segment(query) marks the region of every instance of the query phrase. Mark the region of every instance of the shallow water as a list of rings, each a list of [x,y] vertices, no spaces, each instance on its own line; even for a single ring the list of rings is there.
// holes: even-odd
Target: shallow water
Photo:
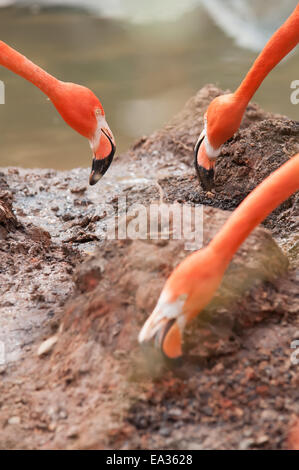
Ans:
[[[64,9],[43,11],[11,8],[0,8],[0,21],[1,39],[15,47],[58,78],[83,84],[91,88],[100,98],[104,106],[108,121],[115,135],[119,152],[126,150],[130,144],[139,137],[161,127],[175,112],[179,111],[187,99],[206,83],[213,82],[221,87],[234,89],[239,83],[256,56],[256,52],[240,47],[233,38],[228,36],[202,5],[167,21],[132,22],[124,18],[111,19],[87,12]],[[0,105],[1,142],[0,155],[0,166],[42,167],[46,168],[67,169],[79,166],[90,166],[91,154],[88,142],[66,126],[51,104],[38,89],[1,67],[0,78],[5,83],[6,95],[6,105]],[[299,105],[293,105],[290,100],[290,82],[298,78],[298,52],[293,54],[272,72],[256,95],[255,100],[267,110],[298,118]]]

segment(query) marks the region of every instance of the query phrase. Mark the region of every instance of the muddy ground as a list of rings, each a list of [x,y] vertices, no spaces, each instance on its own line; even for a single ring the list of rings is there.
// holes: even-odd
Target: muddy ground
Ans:
[[[296,446],[298,441],[296,419],[299,414],[299,366],[291,363],[291,342],[299,337],[298,254],[298,193],[284,203],[253,233],[235,256],[213,301],[186,332],[184,360],[171,365],[153,349],[141,350],[137,343],[138,332],[155,304],[165,280],[175,265],[187,255],[185,240],[107,240],[107,235],[134,203],[150,204],[155,202],[189,204],[193,212],[203,203],[203,244],[207,243],[225,221],[229,214],[257,184],[299,150],[299,123],[282,116],[266,113],[253,103],[249,105],[240,130],[224,147],[216,169],[216,187],[213,195],[208,195],[201,190],[194,173],[192,149],[203,125],[203,114],[209,101],[222,92],[211,85],[203,88],[165,128],[138,142],[126,153],[117,158],[106,176],[94,187],[87,186],[89,169],[77,169],[66,172],[4,168],[0,174],[0,340],[5,347],[5,359],[0,366],[0,448],[19,449],[280,449]],[[134,224],[134,213],[128,218]]]

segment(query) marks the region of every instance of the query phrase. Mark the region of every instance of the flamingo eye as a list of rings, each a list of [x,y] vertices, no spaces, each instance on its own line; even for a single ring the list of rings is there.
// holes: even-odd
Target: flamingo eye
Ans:
[[[96,116],[98,116],[102,115],[102,113],[100,109],[98,107],[95,111]]]

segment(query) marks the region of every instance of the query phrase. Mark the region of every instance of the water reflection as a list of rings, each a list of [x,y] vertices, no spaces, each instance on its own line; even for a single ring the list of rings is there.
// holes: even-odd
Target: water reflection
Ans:
[[[187,99],[206,83],[213,82],[224,88],[235,89],[257,53],[241,48],[219,26],[203,6],[198,6],[193,10],[185,12],[171,21],[139,23],[120,19],[111,19],[87,12],[60,9],[35,11],[19,8],[0,8],[1,39],[18,49],[58,78],[83,84],[91,88],[102,101],[118,144],[118,151],[124,150],[137,138],[158,128],[181,107]],[[6,104],[0,106],[1,135],[0,166],[17,165],[31,167],[67,168],[90,165],[91,155],[88,143],[66,126],[51,104],[38,89],[1,67],[0,77],[6,84]],[[297,108],[290,101],[290,82],[298,77],[297,57],[294,53],[288,60],[283,62],[267,79],[255,98],[262,106],[271,111],[287,114],[295,119],[298,114]],[[190,0],[190,7],[199,2]]]

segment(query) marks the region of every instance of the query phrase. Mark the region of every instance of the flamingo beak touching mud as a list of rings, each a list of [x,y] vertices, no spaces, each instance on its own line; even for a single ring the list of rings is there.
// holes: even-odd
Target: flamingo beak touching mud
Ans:
[[[89,180],[89,185],[95,185],[102,177],[106,172],[110,166],[112,162],[116,149],[113,137],[111,131],[106,128],[101,128],[101,135],[100,140],[101,152],[98,151],[94,153],[91,172]]]
[[[184,327],[203,310],[212,299],[220,284],[224,274],[233,256],[244,241],[255,227],[267,217],[275,208],[299,189],[299,154],[297,154],[269,176],[249,194],[232,214],[222,228],[206,247],[190,255],[176,267],[166,282],[156,306],[141,330],[138,338],[140,343],[146,343],[154,339],[155,344],[168,358],[175,359],[182,355],[182,346]]]
[[[145,323],[138,337],[139,343],[143,344],[148,343],[153,340],[155,347],[163,352],[166,357],[173,359],[175,359],[182,356],[182,341],[184,328],[186,323],[186,319],[183,308],[184,296],[176,302],[171,302],[167,300],[167,294],[164,288],[153,312],[152,313]]]
[[[198,139],[194,149],[194,163],[197,175],[200,183],[205,191],[212,191],[214,184],[214,179],[215,159],[208,158],[206,147],[206,139],[205,130],[203,130]]]
[[[249,102],[263,81],[274,67],[299,43],[299,3],[295,8],[293,12],[285,22],[274,34],[270,39],[254,63],[237,90],[233,93],[216,97],[210,104],[205,115],[205,127],[203,133],[199,138],[195,148],[195,164],[197,175],[202,186],[205,191],[211,191],[214,183],[214,168],[216,159],[220,154],[222,145],[234,135],[239,128],[245,111]]]
[[[226,255],[220,256],[209,246],[208,246],[190,255],[177,266],[168,279],[164,287],[154,310],[143,326],[138,338],[140,343],[148,343],[154,339],[155,346],[161,350],[165,356],[171,359],[176,359],[183,355],[182,347],[184,330],[186,325],[199,314],[202,309],[209,303],[220,283],[228,261]]]

